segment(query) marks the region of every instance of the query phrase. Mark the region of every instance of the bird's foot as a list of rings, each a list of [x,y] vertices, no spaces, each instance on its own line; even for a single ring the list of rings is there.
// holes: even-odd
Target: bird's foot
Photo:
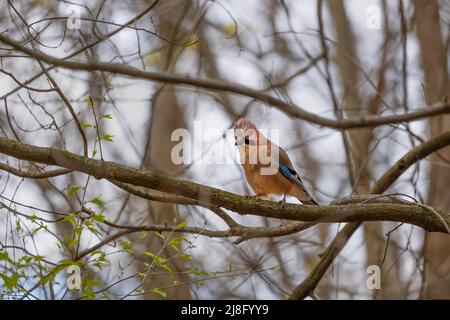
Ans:
[[[286,198],[283,198],[282,200],[277,203],[280,205],[280,209],[283,209],[285,207],[286,203]]]

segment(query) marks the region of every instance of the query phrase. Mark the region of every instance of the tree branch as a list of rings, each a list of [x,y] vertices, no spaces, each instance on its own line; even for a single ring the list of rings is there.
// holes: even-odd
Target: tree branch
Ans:
[[[58,169],[50,171],[43,171],[39,172],[33,171],[24,171],[13,167],[3,163],[0,163],[0,170],[3,170],[12,174],[19,177],[33,179],[47,179],[49,178],[67,174],[71,172],[71,170],[63,169]]]
[[[385,192],[398,177],[414,164],[434,152],[446,146],[450,145],[450,132],[446,132],[425,142],[409,151],[379,178],[370,190],[370,194],[380,194]],[[336,236],[331,242],[323,253],[320,260],[311,272],[292,292],[289,299],[303,299],[309,295],[316,287],[328,268],[344,247],[354,233],[359,227],[361,222],[347,224]],[[448,220],[446,228],[445,233],[448,227]]]
[[[177,179],[152,170],[143,169],[139,170],[112,162],[96,160],[77,155],[67,151],[51,148],[33,146],[0,137],[0,153],[21,159],[51,165],[56,165],[67,169],[84,173],[99,179],[105,179],[147,188],[196,200],[243,214],[250,214],[264,217],[311,222],[350,222],[373,221],[393,221],[413,224],[431,232],[446,232],[446,227],[434,213],[421,206],[413,204],[377,203],[320,206],[311,206],[288,204],[281,208],[278,203],[259,199],[250,199],[225,191],[189,181]],[[372,189],[372,193],[378,191],[383,192],[408,166],[424,157],[428,154],[450,143],[450,131],[414,149],[395,164],[398,170],[389,170]],[[435,209],[446,222],[450,224],[450,216],[447,212]],[[416,155],[410,157],[411,153]]]
[[[322,117],[307,111],[298,106],[273,97],[259,90],[252,89],[229,81],[197,78],[163,72],[152,72],[144,71],[131,67],[117,64],[97,62],[93,61],[87,62],[83,62],[69,61],[51,56],[41,52],[30,49],[22,45],[18,42],[0,34],[0,41],[29,56],[52,65],[73,70],[88,71],[102,71],[140,79],[199,87],[212,90],[226,91],[253,98],[262,102],[275,106],[288,115],[322,126],[338,129],[346,129],[366,127],[372,127],[389,124],[393,124],[413,121],[437,115],[450,113],[450,103],[438,103],[431,106],[423,107],[415,111],[401,115],[379,116],[362,116],[357,119],[349,119],[335,120]]]

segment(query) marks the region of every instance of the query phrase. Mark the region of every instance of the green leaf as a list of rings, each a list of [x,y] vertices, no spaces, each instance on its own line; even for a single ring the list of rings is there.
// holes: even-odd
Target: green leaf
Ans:
[[[108,134],[106,134],[101,138],[106,141],[113,142],[113,137],[115,136]]]
[[[166,261],[167,263],[167,259],[164,258],[156,255],[151,252],[150,252],[146,251],[148,252],[143,252],[144,255],[149,256],[153,259],[153,263],[156,265],[160,265],[165,263]]]
[[[83,129],[92,128],[96,128],[96,126],[91,124],[83,124],[82,127]]]
[[[68,259],[63,259],[61,260],[57,263],[61,266],[78,265],[80,265],[80,262],[79,261],[75,261]]]
[[[121,241],[120,244],[122,246],[122,250],[129,253],[133,253],[135,252],[132,244],[130,243],[132,242],[126,241]]]
[[[13,260],[9,258],[9,255],[7,251],[5,250],[1,251],[0,252],[0,261],[5,260],[11,263],[13,263]]]
[[[93,220],[99,222],[103,223],[104,222],[104,218],[105,218],[103,214],[94,214],[92,217]]]
[[[271,267],[270,270],[279,270],[280,268],[280,266],[279,265],[275,265]]]
[[[66,215],[63,220],[66,221],[70,222],[73,227],[75,228],[77,225],[77,223],[75,219],[75,213],[71,213],[67,215]]]
[[[172,275],[173,273],[172,269],[167,265],[166,264],[163,264],[159,265],[159,267],[167,271],[169,275]]]
[[[167,297],[167,293],[162,289],[158,288],[153,288],[151,291],[154,293],[158,294],[163,297],[165,298]]]
[[[95,234],[100,235],[101,235],[101,232],[97,229],[94,227],[90,226],[86,227],[88,228],[88,230]]]
[[[194,268],[190,268],[192,269],[188,270],[188,273],[191,273],[199,277],[202,276],[202,272],[201,272],[198,270]]]
[[[161,233],[157,231],[153,233],[157,234],[156,235],[164,240],[166,239],[164,235]]]
[[[37,255],[35,256],[34,257],[35,262],[38,262],[43,261],[44,257],[42,256]]]
[[[112,115],[110,114],[105,114],[103,115],[99,118],[106,119],[113,119]]]
[[[182,221],[182,222],[178,224],[175,228],[176,229],[181,229],[186,227],[187,223],[186,221]]]
[[[104,207],[104,201],[98,197],[95,197],[90,200],[88,201],[91,203],[98,205],[100,207]]]
[[[80,237],[83,230],[83,226],[82,225],[78,227],[77,227],[74,229],[75,233],[78,237]]]
[[[75,185],[70,186],[70,187],[67,191],[67,195],[70,196],[75,196],[78,191],[83,187],[80,186],[75,184]]]
[[[148,233],[148,231],[142,231],[140,237],[140,239],[142,239],[146,237],[147,237]]]
[[[179,239],[181,238],[175,238],[170,241],[169,246],[173,248],[174,250],[179,251],[181,250],[179,249],[182,243],[183,242]]]
[[[36,233],[42,229],[47,230],[48,230],[48,227],[45,225],[40,225],[40,226],[34,229],[33,232],[34,233]]]
[[[182,254],[180,257],[184,260],[188,262],[191,262],[192,260],[192,256],[189,254]]]
[[[103,293],[98,297],[98,299],[103,300],[110,300],[110,298],[107,294]]]
[[[4,282],[2,286],[8,288],[9,290],[13,290],[17,286],[19,278],[19,276],[15,273],[10,277],[9,277],[4,274],[0,274],[0,277]]]
[[[63,241],[69,249],[71,249],[75,247],[75,245],[77,245],[79,241],[77,241],[79,240],[71,237],[73,236],[69,235],[67,236],[63,239]]]

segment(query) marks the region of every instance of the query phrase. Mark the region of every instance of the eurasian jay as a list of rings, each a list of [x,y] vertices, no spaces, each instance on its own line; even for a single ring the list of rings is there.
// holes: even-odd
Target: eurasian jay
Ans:
[[[268,139],[259,131],[253,123],[243,118],[239,118],[234,124],[235,143],[238,147],[242,166],[247,180],[257,197],[266,197],[269,195],[283,195],[283,198],[280,202],[282,206],[285,204],[287,195],[294,196],[304,204],[313,205],[317,205],[317,203],[307,191],[284,150]],[[271,174],[264,173],[264,168],[268,170],[270,165],[274,168]]]

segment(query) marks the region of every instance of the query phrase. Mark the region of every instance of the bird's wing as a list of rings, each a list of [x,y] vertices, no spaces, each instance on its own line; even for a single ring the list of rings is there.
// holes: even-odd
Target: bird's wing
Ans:
[[[288,157],[287,153],[281,148],[279,148],[279,162],[278,169],[279,171],[283,176],[291,181],[301,188],[301,189],[305,194],[309,196],[312,202],[315,203],[315,202],[312,197],[308,192],[305,187],[301,179],[297,173],[293,168],[292,164]]]

